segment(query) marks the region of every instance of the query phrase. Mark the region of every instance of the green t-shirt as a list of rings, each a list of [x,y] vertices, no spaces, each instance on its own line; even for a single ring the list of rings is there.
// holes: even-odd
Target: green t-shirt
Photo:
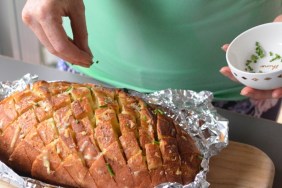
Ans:
[[[242,85],[231,81],[219,73],[220,68],[226,65],[225,54],[221,49],[222,45],[230,42],[239,34],[245,30],[256,25],[272,21],[281,11],[281,0],[145,0],[141,1],[125,0],[118,1],[108,0],[84,0],[86,11],[86,18],[89,36],[89,44],[94,56],[94,61],[99,60],[98,64],[94,64],[90,68],[74,67],[79,71],[98,80],[108,83],[115,86],[137,90],[143,92],[149,92],[166,88],[187,89],[197,91],[208,90],[214,93],[215,99],[226,100],[241,100],[240,92]],[[65,23],[68,34],[72,34],[69,26]]]

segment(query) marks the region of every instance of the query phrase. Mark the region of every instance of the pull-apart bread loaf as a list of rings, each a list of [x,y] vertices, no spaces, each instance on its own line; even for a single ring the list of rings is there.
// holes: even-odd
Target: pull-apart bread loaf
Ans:
[[[164,115],[162,111],[147,104],[139,98],[131,96],[122,90],[105,88],[89,84],[82,84],[63,82],[52,82],[38,81],[23,91],[17,92],[0,102],[0,160],[4,162],[19,173],[30,176],[48,183],[70,187],[85,187],[89,188],[102,187],[129,187],[152,187],[165,182],[178,182],[182,184],[186,184],[193,181],[200,168],[200,155],[192,138],[169,118]]]

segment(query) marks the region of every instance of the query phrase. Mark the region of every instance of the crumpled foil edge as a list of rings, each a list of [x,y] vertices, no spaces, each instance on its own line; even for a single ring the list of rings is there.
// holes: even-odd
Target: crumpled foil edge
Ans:
[[[16,91],[21,91],[25,89],[27,85],[32,83],[39,79],[37,75],[32,75],[28,73],[18,80],[12,81],[6,81],[0,82],[0,101],[7,97],[11,94]]]
[[[213,94],[208,91],[195,92],[190,90],[167,89],[148,94],[141,93],[130,90],[126,90],[132,95],[143,98],[148,103],[161,106],[164,113],[170,117],[192,136],[203,157],[200,171],[196,176],[194,181],[186,185],[182,185],[178,183],[172,182],[160,184],[155,188],[202,188],[209,187],[210,183],[205,179],[209,170],[209,161],[212,156],[216,155],[224,148],[228,145],[228,120],[217,113],[216,109],[212,106]],[[17,187],[26,188],[42,188],[46,187],[55,188],[62,188],[59,186],[53,186],[31,178],[19,176],[12,170],[0,161],[0,179],[9,183]],[[24,90],[28,84],[32,87],[32,83],[38,80],[38,75],[25,74],[21,79],[11,82],[10,81],[0,82],[0,100],[4,99],[14,92]]]
[[[24,179],[17,174],[13,171],[10,168],[0,161],[0,178],[1,180],[6,182],[14,186],[19,187],[23,187],[24,183]]]
[[[196,176],[194,181],[186,185],[182,185],[178,183],[164,183],[156,187],[159,188],[202,188],[209,187],[210,183],[206,181],[206,176],[209,170],[209,161],[212,156],[216,155],[224,148],[228,145],[228,120],[218,114],[216,110],[211,103],[213,99],[213,94],[208,91],[195,92],[190,90],[168,89],[145,95],[134,91],[130,91],[130,94],[143,98],[148,103],[161,106],[165,113],[170,117],[192,136],[195,141],[198,148],[203,156],[203,159],[201,165],[202,169]]]

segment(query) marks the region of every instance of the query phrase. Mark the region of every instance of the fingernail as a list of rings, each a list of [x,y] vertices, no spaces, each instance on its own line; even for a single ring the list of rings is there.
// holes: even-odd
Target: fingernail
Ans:
[[[230,44],[225,44],[220,48],[224,51],[227,51],[227,49],[229,45]]]
[[[272,98],[277,99],[281,98],[279,97],[281,96],[277,93],[273,93],[272,96]]]
[[[226,51],[226,45],[222,45],[224,46],[221,46],[221,49],[224,51]]]
[[[85,63],[86,62],[82,62],[78,64],[78,65],[88,68],[91,66],[91,62]]]
[[[240,94],[244,96],[251,96],[251,93],[246,91],[242,90]]]
[[[228,77],[228,76],[224,70],[224,68],[221,68],[219,71],[223,76]]]

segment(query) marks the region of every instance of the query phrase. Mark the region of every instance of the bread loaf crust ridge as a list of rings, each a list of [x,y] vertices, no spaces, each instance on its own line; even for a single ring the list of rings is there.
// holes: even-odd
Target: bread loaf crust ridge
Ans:
[[[135,187],[142,188],[153,187],[161,183],[170,182],[176,182],[186,184],[193,181],[200,168],[200,154],[192,138],[176,124],[159,109],[146,104],[142,99],[132,96],[120,89],[106,88],[91,84],[82,84],[66,82],[53,82],[39,81],[34,83],[32,87],[28,87],[23,91],[17,92],[0,102],[0,159],[18,172],[51,184],[72,187],[94,188],[99,187]]]

